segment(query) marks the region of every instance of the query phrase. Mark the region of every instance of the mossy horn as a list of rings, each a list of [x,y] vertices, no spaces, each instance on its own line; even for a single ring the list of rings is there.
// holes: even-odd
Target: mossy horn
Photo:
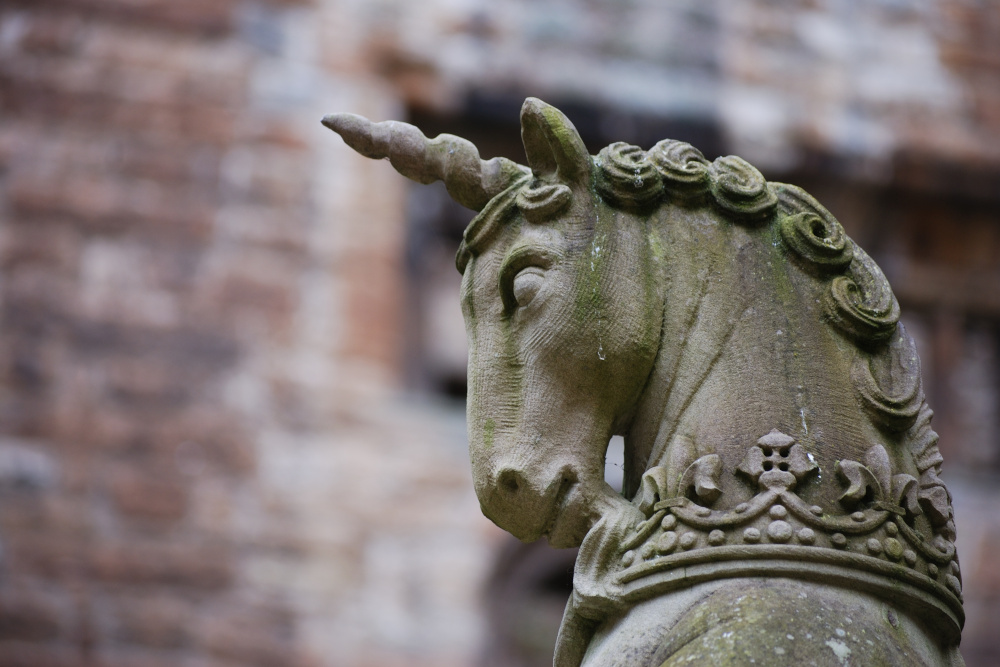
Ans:
[[[440,180],[444,182],[451,197],[465,207],[479,212],[495,196],[512,184],[515,179],[531,173],[528,169],[505,158],[482,160],[474,144],[457,136],[444,134],[430,140],[414,126],[396,121],[374,123],[361,116],[348,113],[336,113],[325,116],[322,121],[325,126],[338,133],[350,147],[365,157],[376,159],[388,158],[393,167],[401,174],[410,179],[425,184]]]

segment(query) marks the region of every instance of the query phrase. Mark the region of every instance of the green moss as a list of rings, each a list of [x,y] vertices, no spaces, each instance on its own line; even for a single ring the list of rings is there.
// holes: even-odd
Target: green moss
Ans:
[[[487,449],[491,449],[494,442],[495,422],[492,418],[488,418],[485,423],[484,428],[484,444]]]
[[[603,202],[594,190],[594,231],[588,252],[581,253],[579,269],[581,273],[579,283],[581,287],[577,293],[576,306],[574,315],[579,326],[583,326],[593,320],[601,321],[604,308],[601,279],[608,254],[608,236],[604,227],[613,227],[615,213],[611,210],[603,211],[606,219],[602,221]]]
[[[666,248],[663,243],[657,229],[648,234],[651,252],[654,259],[661,262],[666,260]]]

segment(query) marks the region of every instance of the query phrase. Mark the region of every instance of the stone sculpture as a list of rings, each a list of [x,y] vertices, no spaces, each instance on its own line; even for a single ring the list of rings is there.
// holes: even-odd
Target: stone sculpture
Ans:
[[[591,157],[569,119],[553,107],[530,97],[521,112],[527,168],[502,158],[483,161],[471,143],[448,134],[429,140],[411,125],[333,113],[322,121],[369,158],[387,158],[400,173],[423,184],[443,179],[453,199],[479,213],[466,230],[457,258],[469,344],[468,437],[476,490],[485,516],[526,542],[546,535],[554,546],[581,546],[555,657],[557,667],[702,664],[817,665],[962,665],[958,647],[964,618],[951,498],[938,476],[941,460],[923,393],[915,345],[899,323],[899,306],[883,274],[826,209],[799,187],[766,181],[757,169],[734,155],[710,162],[689,144],[665,139],[649,150],[617,142]],[[607,443],[614,433],[626,436],[625,481],[621,496],[602,480]]]

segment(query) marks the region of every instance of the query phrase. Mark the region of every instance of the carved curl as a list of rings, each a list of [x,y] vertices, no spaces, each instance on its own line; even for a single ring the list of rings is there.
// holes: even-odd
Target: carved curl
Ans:
[[[915,423],[922,401],[920,390],[920,370],[915,345],[900,324],[896,334],[887,350],[870,358],[859,356],[852,367],[851,378],[864,408],[873,422],[891,432],[899,433],[907,430]]]
[[[755,222],[760,223],[765,221],[774,213],[777,203],[777,198],[760,172],[746,161],[736,156],[724,156],[716,159],[711,166],[712,181],[711,187],[716,203],[725,210],[735,215],[745,223]]]
[[[595,160],[598,170],[597,188],[600,194],[614,204],[627,209],[640,209],[657,201],[665,191],[684,202],[699,203],[708,191],[718,206],[744,224],[760,224],[773,217],[777,204],[777,197],[759,171],[743,159],[733,156],[719,158],[713,163],[709,163],[700,152],[688,144],[673,140],[662,140],[647,153],[638,147],[621,142],[614,143],[602,150]]]
[[[900,314],[899,305],[884,275],[872,259],[852,241],[854,258],[847,275],[834,278],[824,300],[824,308],[828,317],[840,331],[863,347],[878,345],[888,341],[895,333]]]
[[[710,184],[709,167],[711,163],[705,159],[702,153],[688,143],[669,139],[658,142],[649,152],[648,158],[662,178],[667,191],[683,200],[697,200],[708,191]]]
[[[781,183],[771,183],[779,202],[780,230],[783,242],[792,252],[792,257],[809,272],[821,276],[839,273],[846,269],[853,258],[853,245],[840,224],[832,214],[801,188]]]
[[[780,230],[784,243],[792,250],[795,257],[810,271],[821,274],[842,271],[853,259],[853,248],[840,225],[834,220],[827,220],[813,213],[804,212],[782,218],[780,224]]]
[[[469,224],[463,234],[463,238],[456,255],[456,267],[460,273],[464,273],[466,266],[473,255],[477,253],[477,249],[488,242],[508,223],[516,209],[514,205],[523,189],[528,183],[530,178],[527,174],[518,179],[508,189],[490,201],[483,209]]]
[[[663,191],[663,185],[658,172],[647,158],[647,154],[640,147],[621,142],[616,142],[602,149],[596,159],[598,170],[597,187],[600,194],[615,204],[624,208],[637,209],[642,208],[658,200]]]
[[[937,483],[937,475],[940,471],[943,460],[938,447],[939,436],[931,426],[931,421],[934,414],[921,395],[921,405],[914,425],[908,435],[908,445],[913,456],[917,469],[921,474],[921,485]]]
[[[531,222],[538,223],[553,217],[568,205],[572,197],[570,188],[562,184],[532,184],[519,192],[516,198],[517,205],[527,219]]]

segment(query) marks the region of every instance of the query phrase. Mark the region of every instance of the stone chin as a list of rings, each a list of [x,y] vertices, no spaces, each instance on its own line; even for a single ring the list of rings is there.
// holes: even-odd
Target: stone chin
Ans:
[[[583,483],[578,483],[569,488],[562,501],[556,506],[553,518],[546,532],[546,536],[550,545],[556,548],[574,548],[580,545],[596,519],[586,500],[593,493],[588,493],[589,489]]]
[[[578,483],[574,485],[557,511],[546,535],[550,544],[557,548],[570,548],[579,547],[598,521],[603,517],[613,516],[629,525],[634,525],[645,518],[633,504],[618,493],[601,478]]]

